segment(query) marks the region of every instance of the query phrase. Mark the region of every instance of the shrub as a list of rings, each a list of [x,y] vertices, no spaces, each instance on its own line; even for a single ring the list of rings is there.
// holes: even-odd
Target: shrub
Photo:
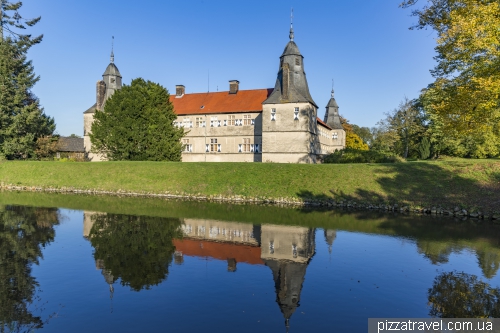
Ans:
[[[431,153],[430,149],[431,147],[430,143],[427,137],[424,137],[420,143],[418,147],[419,154],[421,159],[423,160],[428,159]]]
[[[388,153],[379,151],[369,150],[360,150],[349,148],[345,148],[345,149],[337,151],[331,154],[324,158],[324,163],[389,163],[404,162],[404,159],[392,153]]]

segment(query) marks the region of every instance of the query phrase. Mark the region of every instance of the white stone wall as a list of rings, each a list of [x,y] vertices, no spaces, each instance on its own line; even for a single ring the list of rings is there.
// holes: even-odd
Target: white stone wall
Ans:
[[[303,227],[286,226],[266,224],[262,224],[261,229],[261,258],[263,259],[286,260],[295,262],[306,263],[311,258],[314,253],[314,233],[311,229]]]
[[[202,161],[213,162],[261,162],[262,136],[261,113],[252,113],[211,114],[201,115],[179,115],[176,121],[178,125],[184,128],[186,135],[182,140],[183,144],[189,145],[182,155],[183,162],[198,162]],[[232,121],[234,121],[237,125],[232,125]],[[211,141],[215,139],[217,143]]]
[[[203,240],[237,243],[247,244],[255,246],[259,244],[256,237],[261,235],[253,235],[253,225],[244,223],[214,220],[204,219],[188,219],[186,218],[181,228],[185,237]]]
[[[84,116],[84,146],[86,157],[88,160],[94,162],[103,161],[107,160],[105,156],[100,154],[96,154],[92,152],[91,151],[91,143],[89,133],[90,135],[91,131],[92,124],[94,120],[94,114],[92,113],[85,113]]]
[[[285,104],[267,104],[263,105],[262,120],[262,137],[263,149],[262,162],[292,163],[316,163],[315,153],[319,148],[319,142],[316,133],[316,118],[317,110],[311,103],[287,103]],[[295,108],[298,108],[298,120],[296,120],[295,113]]]

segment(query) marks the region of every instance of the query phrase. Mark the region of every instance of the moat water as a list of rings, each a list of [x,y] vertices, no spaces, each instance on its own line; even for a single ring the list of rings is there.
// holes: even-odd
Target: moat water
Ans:
[[[500,317],[500,226],[484,222],[372,213],[368,212],[326,211],[245,205],[229,205],[130,198],[0,192],[0,332],[287,332],[367,332],[367,318],[393,317]]]

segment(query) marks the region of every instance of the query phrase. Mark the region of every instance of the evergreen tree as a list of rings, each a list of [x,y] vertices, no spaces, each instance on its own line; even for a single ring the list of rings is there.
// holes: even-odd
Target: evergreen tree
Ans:
[[[37,295],[38,282],[32,275],[32,266],[37,264],[42,256],[42,249],[53,241],[55,234],[54,225],[59,224],[59,216],[57,208],[39,208],[15,206],[0,207],[0,332],[30,332],[43,327],[44,319],[38,314],[40,299]]]
[[[29,35],[25,35],[14,32],[13,28],[24,29],[37,23],[41,19],[25,20],[19,15],[18,10],[21,6],[20,2],[12,4],[4,0],[0,0],[0,104],[0,156],[9,159],[23,159],[35,156],[36,142],[39,137],[51,135],[55,129],[54,119],[44,114],[43,110],[40,106],[38,98],[30,90],[40,78],[35,75],[32,62],[27,60],[26,55],[30,47],[40,42],[43,36],[33,38]],[[15,13],[9,16],[10,11]]]
[[[424,160],[429,158],[430,154],[430,143],[427,137],[424,137],[420,143],[418,149],[420,156],[421,159]]]
[[[182,146],[180,141],[185,131],[181,128],[176,128],[173,123],[177,117],[174,111],[173,106],[169,99],[170,95],[166,89],[158,84],[138,78],[133,80],[130,85],[125,85],[119,90],[115,92],[111,98],[107,100],[103,111],[96,110],[90,136],[94,152],[106,155],[109,160],[161,161],[180,161]]]

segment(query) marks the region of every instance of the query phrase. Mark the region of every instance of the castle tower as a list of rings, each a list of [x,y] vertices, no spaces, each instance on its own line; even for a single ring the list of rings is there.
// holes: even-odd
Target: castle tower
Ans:
[[[324,118],[324,122],[333,129],[332,133],[333,141],[340,147],[337,149],[343,149],[345,146],[345,132],[341,123],[339,112],[339,107],[334,97],[334,91],[332,86],[331,97],[326,107],[326,110]]]
[[[110,62],[102,76],[103,79],[97,82],[96,87],[96,102],[94,105],[84,112],[84,147],[87,158],[92,161],[100,161],[105,160],[105,157],[91,152],[91,143],[89,134],[90,134],[92,124],[94,120],[94,114],[96,110],[103,111],[106,100],[114,94],[116,90],[121,89],[122,85],[122,77],[117,67],[114,63],[114,55],[113,44],[110,58]]]
[[[291,316],[300,305],[300,297],[307,267],[315,252],[315,229],[302,227],[265,224],[261,226],[261,257],[266,265],[271,269],[275,285],[276,299],[285,320],[285,326],[288,328]]]
[[[310,94],[304,69],[304,58],[301,54],[297,45],[294,41],[293,25],[291,25],[289,36],[290,40],[286,46],[280,58],[280,65],[274,90],[263,103],[262,122],[263,126],[262,131],[262,162],[270,162],[315,163],[318,147],[316,129],[317,106]]]
[[[325,229],[324,232],[324,234],[325,240],[328,245],[328,250],[331,255],[332,250],[332,246],[334,241],[336,238],[336,230],[329,229]]]

